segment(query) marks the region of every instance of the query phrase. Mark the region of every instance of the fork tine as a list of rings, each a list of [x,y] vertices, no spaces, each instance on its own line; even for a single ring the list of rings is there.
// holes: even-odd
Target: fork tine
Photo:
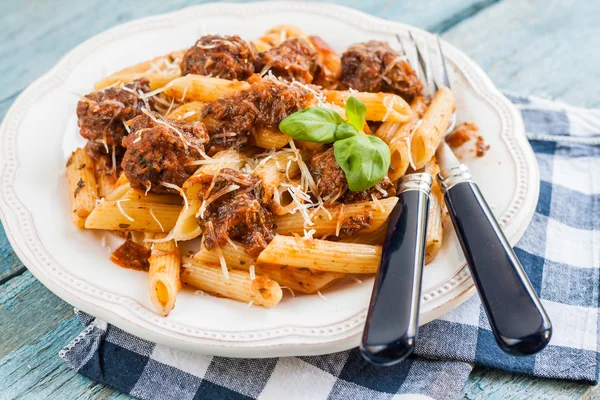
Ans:
[[[439,35],[435,35],[439,54],[442,73],[442,84],[448,88],[450,88],[449,76],[448,75],[445,59],[442,49],[440,40]]]
[[[413,36],[411,31],[408,31],[409,37],[416,51],[418,63],[426,82],[429,83],[429,79],[430,69],[427,62],[426,61],[416,41]]]

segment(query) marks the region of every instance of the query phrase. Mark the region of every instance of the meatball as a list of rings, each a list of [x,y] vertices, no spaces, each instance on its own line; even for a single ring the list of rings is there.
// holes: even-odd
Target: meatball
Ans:
[[[175,189],[165,186],[164,183],[182,186],[186,179],[192,175],[197,167],[191,164],[191,162],[202,158],[203,144],[209,140],[206,129],[202,123],[171,120],[164,120],[155,112],[151,117],[145,114],[141,115],[130,121],[131,133],[123,139],[123,146],[127,148],[121,164],[127,178],[130,182],[132,188],[158,193],[179,193]]]
[[[422,94],[423,86],[415,72],[408,63],[399,53],[389,47],[387,43],[379,41],[368,41],[370,42],[350,46],[342,56],[342,76],[339,87],[343,89],[352,88],[359,91],[370,92],[388,92],[397,94],[409,101]]]
[[[268,69],[276,76],[291,81],[295,80],[304,83],[312,83],[317,67],[317,53],[311,43],[302,38],[292,38],[284,41],[279,45],[259,54],[255,62],[256,70],[262,74],[266,73]]]
[[[262,206],[259,200],[261,186],[259,178],[245,172],[228,168],[222,168],[215,179],[214,186],[210,193],[204,193],[205,199],[236,184],[238,188],[219,197],[209,204],[201,217],[200,224],[205,233],[204,244],[208,249],[227,243],[227,238],[238,240],[248,245],[247,252],[254,257],[259,254],[273,238],[273,223],[271,213]]]
[[[345,174],[335,159],[333,146],[323,152],[315,155],[312,159],[310,163],[309,169],[317,185],[318,190],[322,198],[327,202],[332,202],[341,197],[347,189],[347,182]]]
[[[81,98],[77,106],[78,123],[81,136],[89,141],[89,149],[97,155],[106,155],[111,153],[113,145],[117,154],[122,154],[121,144],[123,139],[127,134],[124,122],[141,114],[144,103],[139,97],[138,92],[146,93],[150,91],[148,79],[143,78],[128,83],[121,87],[113,87],[91,93]]]
[[[213,154],[221,150],[233,147],[241,147],[247,143],[249,135],[253,134],[257,127],[264,127],[272,129],[277,129],[280,122],[291,114],[304,108],[313,98],[312,94],[303,88],[270,79],[258,79],[250,79],[251,87],[235,95],[221,99],[208,105],[203,111],[203,121],[207,126],[210,136],[209,154]]]
[[[317,185],[320,195],[326,203],[331,203],[337,200],[342,203],[346,204],[369,201],[373,200],[373,195],[378,199],[386,198],[395,195],[396,191],[394,186],[390,179],[386,176],[378,183],[369,189],[357,192],[349,191],[347,185],[347,180],[344,172],[338,164],[335,158],[333,146],[321,153],[318,153],[312,158],[309,169]]]
[[[231,80],[244,80],[251,76],[254,72],[254,63],[256,56],[256,50],[253,44],[244,40],[238,36],[230,36],[208,35],[200,38],[193,47],[187,50],[182,60],[181,65],[182,75],[193,74],[211,76]]]

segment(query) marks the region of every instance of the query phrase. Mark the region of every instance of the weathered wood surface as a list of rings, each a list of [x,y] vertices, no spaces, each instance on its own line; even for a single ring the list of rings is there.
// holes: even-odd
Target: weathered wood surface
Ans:
[[[597,95],[600,79],[596,62],[600,28],[596,21],[600,11],[600,1],[493,0],[369,1],[350,0],[342,3],[382,17],[412,24],[439,33],[476,60],[500,88],[527,94],[536,93],[560,98],[578,105],[599,106],[600,99]],[[59,350],[80,332],[81,327],[73,315],[72,308],[46,289],[26,271],[12,250],[0,228],[0,398],[58,398],[62,399],[129,398],[70,371],[57,356]],[[114,0],[61,0],[0,1],[0,82],[3,88],[0,98],[0,119],[4,116],[11,103],[28,84],[52,67],[68,50],[95,34],[115,25],[135,18],[169,11],[199,2],[176,0],[168,2],[156,0],[137,0],[125,2]],[[464,399],[577,399],[600,398],[599,390],[582,384],[520,376],[476,367],[461,393]]]

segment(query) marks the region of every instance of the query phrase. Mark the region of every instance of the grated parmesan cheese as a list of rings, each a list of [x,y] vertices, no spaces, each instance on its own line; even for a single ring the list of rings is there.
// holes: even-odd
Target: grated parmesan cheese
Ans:
[[[185,210],[189,209],[189,204],[186,196],[185,193],[182,188],[174,184],[162,181],[161,180],[160,184],[165,187],[173,189],[178,191],[182,199],[183,197]]]
[[[123,216],[128,220],[132,222],[136,221],[135,220],[125,212],[121,205],[121,202],[125,201],[129,201],[129,199],[122,199],[116,201],[117,207]]]
[[[165,232],[165,231],[162,224],[161,223],[155,215],[152,209],[153,208],[149,208],[149,212],[152,217],[159,226],[161,230],[161,232]]]
[[[376,195],[372,193],[371,196],[372,199],[375,204],[379,209],[382,212],[386,211],[381,202],[376,196]]]
[[[250,280],[256,280],[255,267],[254,265],[250,265],[249,270]]]
[[[317,292],[317,293],[320,298],[325,301],[329,301],[328,300],[320,291],[319,289]]]
[[[341,204],[337,215],[337,219],[335,236],[339,237],[340,232],[344,215],[345,213],[345,204]]]
[[[289,290],[289,291],[294,299],[295,297],[295,292],[290,287],[286,286],[280,286],[281,289],[285,289]]]

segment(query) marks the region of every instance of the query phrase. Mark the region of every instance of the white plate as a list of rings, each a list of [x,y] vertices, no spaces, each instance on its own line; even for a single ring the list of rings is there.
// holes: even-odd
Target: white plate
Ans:
[[[427,40],[433,49],[433,37],[422,30],[371,16],[335,5],[306,3],[251,3],[247,4],[206,4],[164,15],[141,19],[116,27],[94,37],[72,50],[49,72],[26,89],[11,107],[0,128],[1,162],[1,182],[0,209],[7,236],[20,259],[45,286],[76,307],[143,338],[172,346],[216,355],[246,357],[264,357],[320,354],[348,349],[358,344],[372,287],[372,278],[360,284],[350,281],[325,292],[326,301],[316,296],[286,296],[279,306],[269,310],[215,297],[194,295],[189,289],[179,293],[174,311],[166,318],[154,314],[148,295],[146,274],[113,266],[97,232],[77,230],[70,221],[64,164],[68,155],[81,141],[77,131],[75,111],[78,94],[90,92],[95,81],[111,72],[173,50],[188,47],[203,33],[239,34],[247,38],[256,38],[268,28],[282,23],[299,25],[306,32],[319,35],[339,51],[356,42],[382,38],[394,44],[394,33],[405,35],[409,27],[418,40]],[[539,187],[537,164],[525,136],[523,124],[518,111],[496,89],[484,73],[460,51],[444,42],[457,102],[458,121],[475,121],[491,148],[485,157],[467,162],[513,245],[521,236],[533,214]],[[425,268],[420,322],[425,323],[453,309],[474,293],[473,283],[453,232],[446,232],[442,251],[434,262]]]

